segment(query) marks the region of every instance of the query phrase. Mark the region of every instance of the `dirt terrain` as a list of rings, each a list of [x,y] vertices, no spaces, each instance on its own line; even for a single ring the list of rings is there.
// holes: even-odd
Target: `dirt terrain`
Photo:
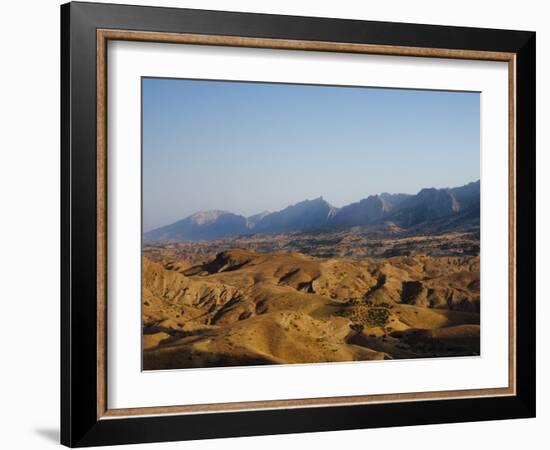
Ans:
[[[195,260],[202,258],[210,258],[229,248],[245,248],[263,252],[296,252],[320,258],[386,258],[396,256],[409,256],[417,254],[433,256],[474,256],[479,254],[479,226],[472,227],[467,230],[425,234],[401,229],[393,224],[385,224],[375,227],[359,227],[341,230],[263,234],[197,242],[190,241],[146,243],[144,253],[152,259],[165,259],[169,257],[176,259]]]
[[[464,233],[449,233],[437,236],[397,236],[384,239],[348,232],[344,234],[284,234],[272,236],[255,236],[220,241],[147,244],[143,250],[143,366],[145,370],[219,366],[350,361],[478,355],[480,350],[479,331],[480,316],[479,241],[475,235]]]

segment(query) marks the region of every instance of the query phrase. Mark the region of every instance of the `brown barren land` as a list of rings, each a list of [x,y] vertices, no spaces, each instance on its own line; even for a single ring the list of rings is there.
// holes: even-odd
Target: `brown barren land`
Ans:
[[[250,365],[329,362],[480,355],[480,327],[479,236],[475,233],[449,233],[432,236],[367,237],[350,231],[343,233],[291,233],[189,243],[148,243],[143,249],[143,369],[148,370]]]

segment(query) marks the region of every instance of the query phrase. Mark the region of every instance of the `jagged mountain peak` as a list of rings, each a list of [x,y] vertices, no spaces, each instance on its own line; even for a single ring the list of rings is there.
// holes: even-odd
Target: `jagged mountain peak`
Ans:
[[[447,218],[452,219],[453,226],[460,226],[460,217],[464,216],[470,222],[479,222],[480,180],[459,187],[438,189],[433,187],[421,189],[416,195],[384,193],[376,195],[370,195],[354,203],[338,208],[334,207],[321,196],[301,201],[276,212],[265,211],[247,218],[227,211],[219,210],[200,211],[174,223],[145,233],[144,238],[149,241],[158,240],[210,240],[254,233],[275,233],[374,225],[390,222],[396,226],[404,228],[439,222]]]
[[[202,225],[214,222],[221,216],[229,214],[234,214],[227,211],[219,210],[207,210],[205,211],[200,211],[193,214],[189,217],[192,222],[199,225]]]
[[[321,196],[312,200],[307,199],[287,207],[280,211],[269,214],[259,221],[255,227],[255,231],[260,232],[282,232],[307,230],[326,227],[335,213],[335,208],[326,201]]]

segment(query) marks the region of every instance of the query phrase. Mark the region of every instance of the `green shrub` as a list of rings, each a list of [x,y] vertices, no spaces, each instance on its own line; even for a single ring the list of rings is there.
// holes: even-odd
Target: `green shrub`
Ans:
[[[367,320],[370,326],[377,326],[384,327],[388,322],[390,315],[388,308],[379,307],[374,308],[370,308],[367,314]]]

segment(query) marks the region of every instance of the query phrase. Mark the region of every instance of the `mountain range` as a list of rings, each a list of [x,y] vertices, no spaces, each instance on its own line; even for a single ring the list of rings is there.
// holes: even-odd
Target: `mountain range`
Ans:
[[[256,234],[266,234],[361,227],[379,224],[388,223],[403,229],[431,227],[435,224],[440,228],[449,229],[458,228],[464,224],[479,225],[480,197],[480,180],[459,187],[438,189],[434,188],[421,189],[417,194],[393,194],[385,193],[369,196],[357,202],[338,208],[333,206],[321,197],[311,200],[305,200],[275,212],[267,211],[248,217],[221,210],[214,210],[198,212],[174,223],[144,233],[144,241],[191,241],[223,239],[229,237]]]

